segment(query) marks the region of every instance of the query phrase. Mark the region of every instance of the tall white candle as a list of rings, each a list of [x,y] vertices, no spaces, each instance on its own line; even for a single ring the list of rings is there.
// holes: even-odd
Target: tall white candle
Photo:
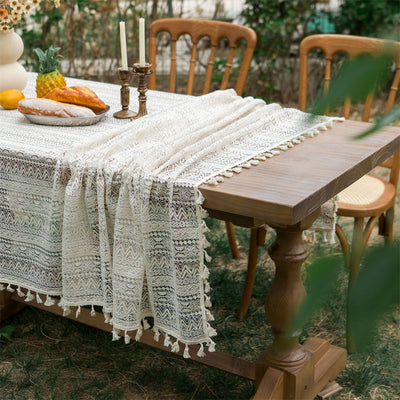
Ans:
[[[120,38],[121,52],[121,56],[122,70],[128,70],[127,55],[126,41],[125,22],[121,20],[119,24],[120,28]]]
[[[139,21],[139,65],[142,67],[146,66],[145,65],[145,23],[144,18],[140,18]]]

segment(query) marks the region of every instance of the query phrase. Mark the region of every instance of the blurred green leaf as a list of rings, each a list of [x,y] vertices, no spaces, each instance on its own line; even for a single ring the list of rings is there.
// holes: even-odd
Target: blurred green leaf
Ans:
[[[349,318],[355,341],[357,350],[366,350],[370,344],[380,318],[395,305],[400,303],[400,243],[394,245],[375,248],[370,251],[366,256],[358,277],[349,295]]]
[[[14,332],[16,328],[15,327],[11,325],[8,325],[1,328],[0,329],[0,340],[3,338],[7,338],[5,339],[11,340],[11,337]]]
[[[328,257],[316,260],[315,262],[311,264],[307,272],[307,280],[309,287],[307,297],[294,317],[290,327],[290,332],[299,331],[305,323],[310,320],[312,316],[322,305],[329,297],[332,291],[335,287],[337,283],[337,278],[343,264],[343,260],[342,257],[335,256],[333,257]]]
[[[400,120],[400,106],[398,106],[392,109],[392,110],[375,121],[375,122],[371,127],[360,134],[354,137],[354,139],[361,139],[378,131],[386,126],[391,124],[396,121]]]
[[[319,97],[310,111],[314,114],[324,114],[327,109],[332,109],[344,103],[345,99],[348,98],[355,102],[365,99],[369,94],[375,90],[379,83],[383,82],[386,77],[388,69],[392,63],[392,58],[390,49],[386,49],[375,56],[368,54],[362,54],[354,59],[345,61],[339,75],[331,84],[327,93]]]

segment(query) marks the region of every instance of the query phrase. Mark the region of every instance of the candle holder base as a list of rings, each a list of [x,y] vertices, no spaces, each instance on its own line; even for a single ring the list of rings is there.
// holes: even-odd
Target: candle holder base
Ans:
[[[126,110],[121,110],[113,114],[113,117],[119,119],[133,119],[137,118],[137,113],[134,112],[128,109]]]
[[[133,72],[132,68],[128,68],[127,70],[119,68],[118,70],[119,76],[122,82],[120,93],[121,100],[122,110],[118,111],[113,114],[114,117],[120,119],[132,119],[137,115],[133,111],[129,110],[130,97],[129,82],[132,76]]]
[[[139,110],[137,114],[133,119],[139,118],[147,114],[147,109],[146,105],[147,99],[146,93],[148,89],[148,76],[154,72],[149,69],[153,66],[147,62],[144,66],[142,66],[136,62],[133,69],[133,74],[139,77],[138,90],[139,94],[138,99],[139,97]]]

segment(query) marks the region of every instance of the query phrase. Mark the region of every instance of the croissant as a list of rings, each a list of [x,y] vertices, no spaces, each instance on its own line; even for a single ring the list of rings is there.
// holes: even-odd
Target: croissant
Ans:
[[[45,98],[65,103],[73,104],[90,108],[96,113],[104,111],[107,107],[105,103],[90,89],[86,87],[80,86],[72,86],[70,87],[61,87],[54,89],[47,94]]]

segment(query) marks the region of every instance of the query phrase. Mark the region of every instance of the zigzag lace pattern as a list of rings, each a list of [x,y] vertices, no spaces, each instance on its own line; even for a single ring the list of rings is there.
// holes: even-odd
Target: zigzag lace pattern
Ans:
[[[42,301],[39,294],[47,295],[45,304],[50,305],[55,301],[49,296],[60,296],[65,315],[75,306],[79,315],[81,305],[102,306],[106,321],[114,326],[113,338],[118,339],[121,331],[125,331],[125,342],[130,341],[129,331],[137,331],[135,339],[139,340],[143,329],[147,327],[146,317],[152,317],[156,341],[161,330],[165,335],[165,345],[179,351],[179,341],[185,345],[184,357],[189,357],[188,344],[201,344],[199,355],[204,355],[203,344],[208,345],[211,352],[214,348],[212,338],[216,333],[211,324],[208,270],[204,262],[206,246],[203,201],[198,185],[205,182],[214,184],[263,159],[274,156],[326,128],[334,119],[325,117],[313,117],[294,109],[285,109],[276,104],[267,105],[261,100],[238,97],[232,89],[183,100],[179,95],[176,105],[167,112],[159,111],[135,121],[110,129],[111,121],[105,121],[101,130],[80,129],[66,137],[65,130],[57,129],[61,137],[45,142],[46,128],[34,126],[30,133],[39,132],[36,141],[15,140],[8,129],[1,142],[0,161],[2,172],[0,179],[0,280],[2,289],[14,290],[11,285],[17,286],[18,293],[30,301],[36,296],[36,301]],[[97,89],[99,96],[107,99],[107,94]],[[177,339],[173,344],[169,337]]]

